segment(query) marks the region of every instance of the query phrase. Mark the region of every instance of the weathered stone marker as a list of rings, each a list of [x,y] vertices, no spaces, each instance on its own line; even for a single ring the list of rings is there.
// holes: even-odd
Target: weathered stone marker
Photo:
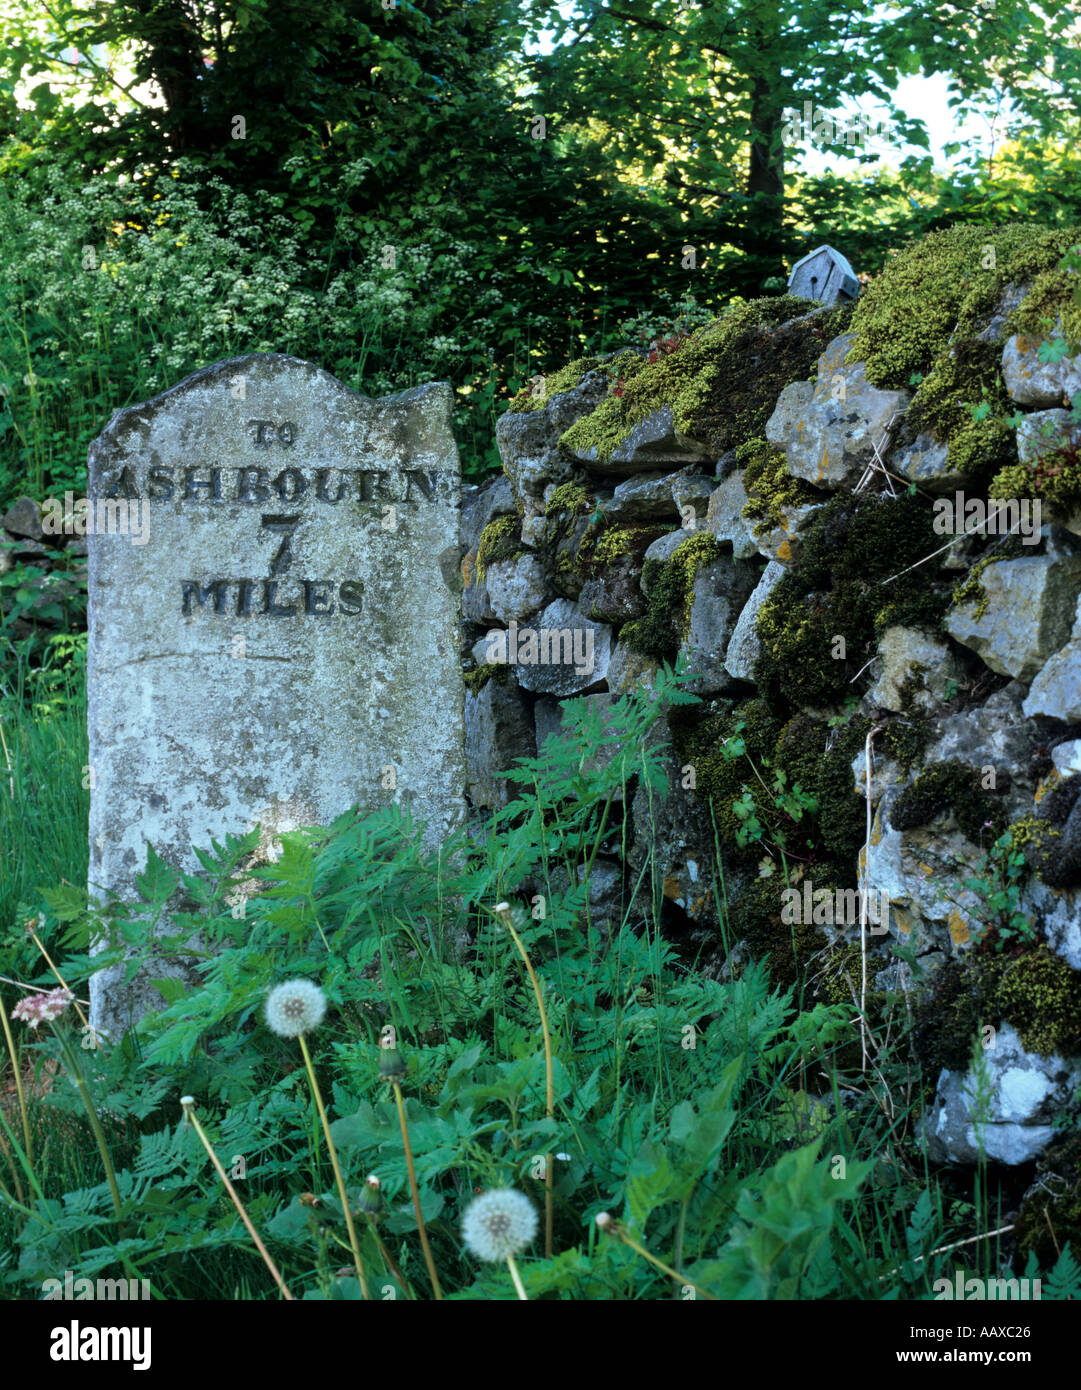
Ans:
[[[90,886],[135,900],[134,878],[146,865],[146,842],[176,868],[199,870],[190,846],[261,825],[268,835],[399,800],[428,823],[431,842],[461,818],[465,772],[457,597],[459,461],[450,423],[452,391],[441,382],[379,400],[363,398],[311,363],[280,355],[254,355],[214,364],[148,403],[118,411],[89,451],[89,501],[96,514],[89,561]],[[123,986],[121,969],[100,971],[91,981],[92,1025],[114,1036],[162,999],[145,978]]]

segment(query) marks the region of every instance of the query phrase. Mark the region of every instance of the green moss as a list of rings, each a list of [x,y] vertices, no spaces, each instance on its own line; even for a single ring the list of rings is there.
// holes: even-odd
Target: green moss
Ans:
[[[781,920],[782,892],[784,884],[778,879],[757,880],[750,889],[739,896],[732,906],[731,916],[734,928],[743,939],[752,958],[766,961],[772,985],[785,990],[798,984],[808,961],[826,946],[826,938],[820,927],[807,923],[786,923]]]
[[[642,578],[648,591],[646,612],[643,617],[625,625],[619,637],[634,650],[660,660],[673,660],[684,637],[689,623],[695,576],[701,567],[714,562],[720,554],[720,547],[712,535],[703,531],[691,535],[677,547],[667,561],[646,560]]]
[[[489,566],[501,560],[510,558],[524,551],[520,536],[520,519],[516,516],[502,516],[490,521],[482,533],[477,547],[477,576],[482,582]]]
[[[991,959],[977,966],[966,959],[952,958],[936,971],[929,989],[924,992],[914,1012],[913,1025],[913,1044],[916,1055],[927,1073],[927,1079],[933,1086],[942,1068],[959,1073],[967,1070],[982,1026],[998,1022],[1000,1015],[994,999],[1004,962]]]
[[[929,718],[913,709],[907,712],[905,719],[892,722],[883,732],[882,743],[888,755],[897,762],[904,772],[909,773],[915,765],[921,762],[933,736]]]
[[[997,1002],[1005,1019],[1015,1027],[1024,1047],[1045,1057],[1055,1053],[1069,1057],[1081,1048],[1081,974],[1047,946],[1041,945],[1033,950],[1027,951],[1007,964],[998,987]]]
[[[880,583],[939,549],[930,512],[919,497],[906,495],[897,498],[863,495],[834,497],[815,514],[805,535],[798,568],[783,576],[761,607],[756,625],[763,648],[756,669],[756,680],[773,705],[820,708],[839,702],[854,691],[850,682],[873,654],[876,640],[887,627],[896,624],[938,630],[948,601],[937,565],[932,562],[895,579],[888,585]],[[833,656],[836,636],[845,638],[845,657]]]
[[[568,482],[556,487],[545,506],[545,516],[550,517],[557,513],[566,512],[572,515],[583,515],[592,509],[592,500],[586,488],[578,483]]]
[[[503,684],[507,680],[509,668],[504,662],[497,664],[484,664],[471,671],[463,672],[463,682],[468,690],[476,697],[491,678],[499,684]]]
[[[680,348],[624,377],[617,396],[615,387],[590,415],[576,422],[560,439],[574,453],[594,449],[598,458],[606,461],[634,427],[662,405],[671,406],[675,427],[720,454],[760,435],[785,384],[807,377],[830,338],[842,331],[851,314],[851,306],[822,314],[812,302],[783,295],[737,305],[690,337]]]
[[[744,486],[749,498],[741,514],[754,523],[752,530],[756,537],[761,536],[782,523],[784,510],[808,505],[820,499],[819,494],[808,484],[788,472],[784,450],[776,450],[763,438],[755,438],[740,446],[736,452],[737,466],[745,469]]]
[[[1049,871],[1053,874],[1055,863],[1060,860],[1062,831],[1047,821],[1030,814],[1021,818],[1009,827],[1012,847],[1022,853],[1029,868],[1041,879]]]
[[[1024,557],[1031,554],[1031,549],[1025,546],[1019,537],[1008,539],[1003,545],[997,545],[994,552],[979,559],[970,567],[964,579],[955,585],[950,597],[950,608],[970,603],[974,604],[973,617],[978,620],[986,614],[989,598],[982,580],[989,566],[1008,560]]]
[[[543,389],[534,395],[533,385],[527,383],[512,400],[508,408],[511,413],[523,413],[543,409],[551,398],[578,385],[583,376],[600,365],[596,357],[585,357],[571,362],[550,375],[545,375]]]
[[[1039,498],[1046,508],[1060,517],[1068,517],[1081,507],[1081,439],[1075,427],[1064,433],[1060,447],[1044,449],[1034,461],[1028,464],[1017,462],[1002,469],[992,480],[988,490],[991,498]]]
[[[611,564],[619,558],[647,545],[663,533],[658,527],[638,526],[610,526],[599,532],[589,550],[589,560],[601,565]]]
[[[948,445],[949,466],[977,481],[987,479],[997,470],[1016,462],[1015,433],[1006,425],[1004,417],[1015,411],[1001,376],[1002,345],[972,338],[957,340],[938,359],[917,388],[908,414],[908,423],[918,432],[929,432]],[[991,404],[992,414],[986,420],[976,421],[968,407],[983,403]]]
[[[859,716],[832,730],[827,724],[800,712],[784,726],[774,748],[774,765],[785,770],[789,784],[797,783],[814,797],[818,808],[800,833],[802,838],[814,837],[817,855],[825,854],[843,867],[839,870],[840,886],[855,885],[859,851],[865,840],[865,802],[853,785],[852,762],[864,744],[871,722]]]
[[[1056,267],[1038,274],[1021,304],[1011,317],[1010,328],[1037,342],[1050,335],[1061,318],[1061,331],[1069,344],[1081,343],[1081,306],[1075,298],[1077,277]],[[1069,239],[1075,245],[1079,239],[1079,229],[1074,228]]]
[[[900,793],[889,818],[894,828],[904,830],[926,825],[943,812],[952,810],[959,828],[966,837],[978,844],[989,832],[993,839],[1002,833],[1006,824],[1004,807],[999,794],[982,788],[980,771],[958,759],[930,764]]]
[[[1081,237],[1078,228],[1049,229],[1016,223],[996,227],[961,225],[923,236],[887,262],[881,274],[873,279],[859,301],[853,321],[855,341],[850,361],[865,361],[868,380],[879,387],[910,388],[912,374],[931,375],[956,331],[959,339],[971,336],[979,323],[993,309],[1005,286],[1035,282],[1017,314],[1017,322],[1030,322],[1035,315],[1046,318],[1057,303],[1068,313],[1069,285],[1056,269],[1063,256]],[[1049,274],[1056,277],[1054,289],[1044,277]]]
[[[964,580],[959,582],[952,592],[950,603],[953,608],[971,603],[975,605],[973,611],[973,616],[977,621],[985,615],[989,599],[982,581],[983,574],[989,565],[998,562],[999,557],[992,555],[983,558],[975,563],[968,572]]]

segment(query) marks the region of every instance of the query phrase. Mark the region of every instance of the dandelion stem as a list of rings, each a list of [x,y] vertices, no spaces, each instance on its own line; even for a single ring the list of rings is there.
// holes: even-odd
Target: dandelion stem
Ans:
[[[192,1099],[185,1097],[181,1102],[187,1119],[192,1123],[194,1129],[224,1185],[259,1253],[286,1300],[295,1301],[276,1265],[258,1234],[194,1112]]]
[[[616,1222],[610,1221],[603,1228],[606,1232],[618,1239],[661,1271],[679,1283],[693,1289],[696,1294],[710,1301],[718,1301],[715,1296],[693,1283],[690,1279],[662,1261],[631,1237],[624,1227]]]
[[[31,1134],[19,1063],[7,1013],[1,998],[0,1000],[0,1014],[7,1047],[11,1059],[15,1082],[17,1097],[21,1115],[27,1161],[32,1162]],[[18,1188],[18,1179],[16,1175],[16,1183]]]
[[[401,1129],[408,1176],[417,1225],[423,1252],[436,1300],[442,1300],[442,1294],[434,1261],[429,1244],[421,1208],[412,1152],[409,1138],[403,1098],[400,1086],[396,1079],[392,1083],[395,1096]]]
[[[528,955],[512,921],[509,906],[505,904],[498,904],[494,912],[509,932],[524,963],[535,995],[542,1029],[546,1074],[546,1114],[549,1119],[554,1119],[554,1079],[552,1046],[546,1010],[540,985]],[[551,1152],[545,1155],[545,1257],[551,1259],[553,1252],[553,1198],[554,1170]]]
[[[506,1258],[509,1271],[519,1298],[521,1301],[529,1301],[523,1284],[513,1255],[508,1254]]]
[[[370,1296],[349,1200],[321,1095],[304,1034],[299,1032],[298,1037],[313,1094],[326,1141],[340,1200],[343,1207],[349,1239],[363,1299],[368,1302]]]

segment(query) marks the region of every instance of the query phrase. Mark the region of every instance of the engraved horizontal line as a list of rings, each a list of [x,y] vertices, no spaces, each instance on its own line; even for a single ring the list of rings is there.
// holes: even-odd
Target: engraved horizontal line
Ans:
[[[247,654],[243,657],[233,657],[229,652],[177,652],[148,655],[130,660],[113,667],[101,668],[101,674],[106,675],[128,666],[149,661],[176,658],[216,657],[227,656],[231,660],[239,660],[251,661],[255,660],[276,661],[290,663],[294,658],[287,656]]]

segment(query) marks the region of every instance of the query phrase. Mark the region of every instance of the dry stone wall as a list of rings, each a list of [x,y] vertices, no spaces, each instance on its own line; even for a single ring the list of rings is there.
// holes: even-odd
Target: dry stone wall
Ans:
[[[769,406],[725,433],[724,384],[735,381],[720,331],[712,380],[700,335],[683,347],[694,373],[620,354],[562,371],[556,392],[524,391],[498,425],[503,475],[468,493],[462,514],[463,641],[470,801],[478,819],[506,803],[510,789],[498,774],[557,729],[563,700],[610,701],[651,680],[660,663],[684,658],[699,706],[674,711],[656,735],[670,742],[668,796],[659,800],[631,786],[623,808],[631,847],[625,861],[603,865],[609,916],[646,909],[630,892],[639,875],[662,900],[671,937],[724,973],[749,955],[765,956],[778,985],[791,984],[798,966],[823,1001],[859,998],[860,916],[818,912],[827,900],[886,894],[883,925],[869,937],[871,995],[876,1008],[894,991],[922,1018],[923,1062],[939,1082],[925,1122],[929,1152],[940,1161],[973,1162],[977,1151],[969,1061],[979,1025],[989,1029],[990,1156],[1008,1164],[1033,1159],[1077,1105],[1081,1074],[1081,508],[1072,508],[1068,486],[1041,497],[1037,454],[1051,458],[1057,479],[1077,470],[1071,396],[1081,388],[1081,355],[1043,362],[1037,340],[1016,330],[1027,288],[1004,278],[936,349],[926,381],[956,369],[974,341],[995,374],[986,392],[1017,414],[1016,448],[994,419],[987,422],[988,458],[981,462],[963,407],[933,415],[929,387],[859,359],[861,317],[789,301],[787,335],[828,328],[798,379],[771,378],[766,327],[760,373],[775,386]],[[763,833],[740,844],[739,801],[756,812]],[[789,887],[813,909],[795,925],[782,914]],[[725,954],[717,924],[722,893],[736,950]],[[636,415],[619,418],[628,378],[638,386]],[[1005,485],[1021,466],[1037,481],[1016,496]],[[645,410],[643,380],[657,372],[659,398]],[[689,424],[702,399],[710,400],[710,429]],[[723,756],[736,737],[744,757]],[[521,654],[532,631],[540,651]]]

